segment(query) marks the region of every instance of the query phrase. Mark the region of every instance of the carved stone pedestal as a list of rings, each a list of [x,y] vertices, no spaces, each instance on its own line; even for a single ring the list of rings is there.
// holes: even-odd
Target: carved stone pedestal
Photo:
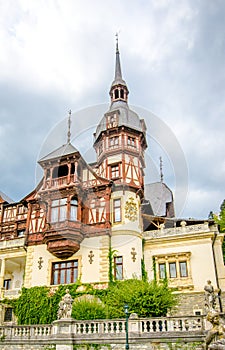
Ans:
[[[72,334],[72,322],[75,321],[71,318],[66,318],[68,319],[61,319],[53,322],[53,333],[54,337],[59,341],[57,341],[56,350],[73,350],[73,340],[71,336]]]

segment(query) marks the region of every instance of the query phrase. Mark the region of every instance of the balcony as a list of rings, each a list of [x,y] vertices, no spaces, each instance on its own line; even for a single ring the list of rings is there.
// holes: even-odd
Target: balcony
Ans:
[[[6,249],[19,248],[24,247],[25,243],[25,237],[20,237],[22,238],[10,239],[11,240],[2,239],[0,242],[0,250]]]
[[[53,223],[49,224],[49,226],[44,236],[44,241],[47,245],[48,251],[57,257],[61,259],[66,259],[76,253],[80,248],[80,244],[84,237],[83,230],[83,226],[80,222],[76,221],[65,220],[65,221]]]

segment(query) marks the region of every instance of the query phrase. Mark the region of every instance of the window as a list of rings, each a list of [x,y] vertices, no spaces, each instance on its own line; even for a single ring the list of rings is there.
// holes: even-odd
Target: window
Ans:
[[[24,237],[25,235],[25,230],[18,230],[17,232],[17,236],[20,237]]]
[[[12,312],[12,308],[8,307],[6,309],[5,307],[4,322],[8,322],[12,321],[12,317],[13,313]]]
[[[111,166],[111,176],[112,180],[114,178],[119,178],[119,164]]]
[[[187,266],[187,262],[185,261],[181,261],[180,263],[179,261],[180,272],[180,276],[183,277],[187,277],[188,275]]]
[[[11,289],[11,285],[12,281],[11,279],[5,279],[4,282],[3,287],[4,285],[5,290],[7,290]]]
[[[135,143],[135,138],[128,136],[127,142],[128,146],[135,147],[136,146]]]
[[[51,222],[54,222],[63,221],[66,219],[67,205],[67,198],[63,198],[61,199],[53,200],[51,206]]]
[[[74,221],[78,220],[77,219],[77,213],[78,203],[77,199],[72,199],[70,203],[70,219]]]
[[[159,278],[161,279],[165,279],[166,277],[166,267],[165,263],[161,263],[160,265],[159,263]]]
[[[115,89],[115,99],[118,99],[119,97],[119,90],[117,89]]]
[[[155,261],[156,276],[158,280],[163,279],[167,277],[168,281],[170,287],[176,287],[192,289],[193,287],[193,282],[191,274],[191,252],[179,252],[175,253],[165,254],[153,256],[153,261]]]
[[[109,148],[114,148],[118,146],[119,144],[119,137],[117,136],[113,137],[110,137],[109,140]]]
[[[65,284],[74,283],[77,281],[78,275],[78,260],[72,260],[74,261],[69,261],[53,263],[52,266],[52,280],[51,284],[55,285],[60,284]]]
[[[169,265],[169,274],[170,278],[176,278],[177,276],[176,266],[176,262],[170,262]]]
[[[62,165],[53,169],[52,177],[55,178],[63,177],[68,175],[68,165]]]
[[[115,280],[122,280],[123,278],[123,257],[121,256],[117,256],[119,257],[114,257],[114,276]]]
[[[110,114],[112,115],[108,115],[107,118],[107,128],[111,128],[119,126],[118,125],[118,121],[117,114]]]
[[[121,222],[121,199],[114,199],[113,202],[113,222]]]

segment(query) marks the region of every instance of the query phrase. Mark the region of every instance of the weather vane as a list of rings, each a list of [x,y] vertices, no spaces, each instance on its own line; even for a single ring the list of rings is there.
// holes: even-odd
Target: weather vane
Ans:
[[[71,110],[69,110],[68,123],[68,127],[67,140],[67,144],[71,143],[70,142],[71,134]]]

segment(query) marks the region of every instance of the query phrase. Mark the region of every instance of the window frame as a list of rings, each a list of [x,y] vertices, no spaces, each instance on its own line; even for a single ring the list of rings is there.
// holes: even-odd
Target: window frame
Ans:
[[[6,278],[5,280],[4,278],[3,285],[4,289],[5,287],[5,290],[9,290],[12,289],[12,279],[8,278]]]
[[[67,284],[76,283],[76,282],[78,278],[78,273],[79,263],[78,259],[73,259],[75,260],[62,261],[52,262],[51,267],[51,285]],[[67,266],[70,264],[72,266]],[[60,265],[58,266],[56,268],[56,265]],[[66,266],[61,266],[64,265]]]
[[[63,198],[61,198],[52,200],[51,205],[50,222],[53,223],[58,222],[62,222],[66,220],[67,216],[67,198],[65,197]],[[66,202],[61,202],[64,201]]]
[[[187,262],[186,260],[182,260],[180,261],[179,262],[179,269],[180,277],[183,278],[187,278],[189,274],[188,273],[188,267]],[[184,276],[183,274],[181,266],[181,264],[185,264],[184,267],[185,265],[185,270],[186,274]]]
[[[75,197],[71,199],[70,202],[70,220],[73,221],[77,221],[78,219],[78,202],[77,197],[76,199]],[[73,218],[72,212],[73,214],[73,209],[76,215]]]
[[[159,268],[159,279],[165,279],[167,274],[166,273],[166,264],[164,263],[160,263],[158,264]],[[163,265],[164,269],[161,269],[161,268]]]
[[[136,141],[135,137],[129,136],[127,138],[127,144],[129,147],[136,148],[136,142],[134,141]]]
[[[111,170],[111,179],[116,179],[120,178],[120,164],[119,163],[111,165],[110,172]]]
[[[114,256],[114,279],[117,280],[123,280],[123,256]]]
[[[113,200],[113,223],[121,223],[122,221],[122,202],[121,198],[116,198],[114,199]],[[119,217],[117,220],[117,215],[119,215]],[[119,202],[119,203],[117,206],[116,203]]]
[[[173,261],[169,262],[169,278],[177,278],[177,270],[176,261]],[[175,269],[172,269],[172,265],[173,267]]]

